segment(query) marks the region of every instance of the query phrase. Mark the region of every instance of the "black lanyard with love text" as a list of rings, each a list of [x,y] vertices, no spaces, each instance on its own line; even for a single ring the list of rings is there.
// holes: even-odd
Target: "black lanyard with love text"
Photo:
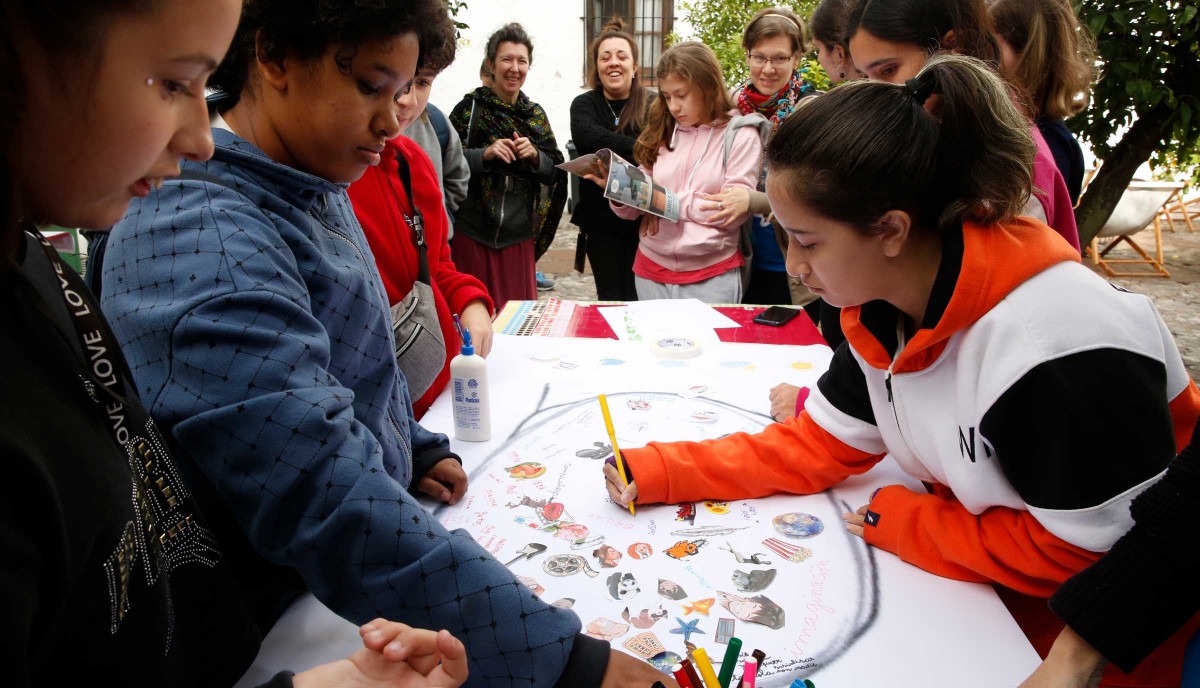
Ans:
[[[133,385],[133,377],[117,344],[115,336],[101,314],[96,300],[79,275],[63,261],[58,252],[40,232],[28,233],[44,250],[55,273],[83,355],[85,368],[88,372],[89,391],[102,407],[109,420],[106,426],[116,442],[123,447],[129,442],[131,432],[144,432],[149,422],[149,416],[138,401]],[[96,390],[104,392],[108,400],[100,401],[95,395]]]

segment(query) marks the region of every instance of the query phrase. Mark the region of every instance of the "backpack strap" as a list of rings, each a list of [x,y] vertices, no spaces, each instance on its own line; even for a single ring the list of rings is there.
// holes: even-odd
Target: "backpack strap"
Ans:
[[[443,159],[444,159],[448,149],[450,141],[449,122],[446,116],[441,110],[431,103],[427,103],[426,110],[429,120],[433,128],[439,143]]]
[[[737,130],[743,127],[752,126],[758,130],[761,145],[765,148],[771,129],[771,123],[761,115],[755,113],[750,115],[744,115],[737,117],[726,127],[723,140],[723,151],[722,168],[726,170],[729,156]]]

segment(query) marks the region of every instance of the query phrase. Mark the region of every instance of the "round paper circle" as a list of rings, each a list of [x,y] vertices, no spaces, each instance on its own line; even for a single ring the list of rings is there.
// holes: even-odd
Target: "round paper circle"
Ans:
[[[780,533],[791,538],[807,538],[815,536],[823,532],[824,526],[820,519],[810,514],[801,512],[790,512],[775,516],[772,522],[775,529]]]

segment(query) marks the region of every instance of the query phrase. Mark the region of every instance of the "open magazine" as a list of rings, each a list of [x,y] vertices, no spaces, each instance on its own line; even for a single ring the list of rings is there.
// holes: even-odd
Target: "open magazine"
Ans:
[[[606,179],[603,196],[618,203],[635,207],[641,210],[674,222],[679,220],[679,200],[676,194],[657,184],[639,168],[608,149],[601,149],[596,153],[582,156],[558,165],[563,170],[582,177],[590,175]]]

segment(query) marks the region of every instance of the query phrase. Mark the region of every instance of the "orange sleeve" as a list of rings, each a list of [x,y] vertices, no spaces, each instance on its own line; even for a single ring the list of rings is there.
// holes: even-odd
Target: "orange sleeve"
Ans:
[[[809,494],[822,491],[852,475],[866,472],[882,458],[882,454],[870,454],[847,445],[819,426],[806,412],[783,423],[774,423],[758,434],[739,433],[718,439],[696,442],[652,443],[640,449],[621,450],[638,488],[638,503],[674,503],[705,499],[733,500],[759,497],[777,493]]]
[[[1029,595],[1048,598],[1063,581],[1097,560],[1102,555],[1069,544],[1046,530],[1031,513],[1004,507],[994,507],[979,515],[971,514],[955,499],[932,494],[918,494],[902,486],[893,485],[879,490],[871,501],[864,536],[868,543],[895,554],[905,561],[939,576],[973,582],[993,582]]]

